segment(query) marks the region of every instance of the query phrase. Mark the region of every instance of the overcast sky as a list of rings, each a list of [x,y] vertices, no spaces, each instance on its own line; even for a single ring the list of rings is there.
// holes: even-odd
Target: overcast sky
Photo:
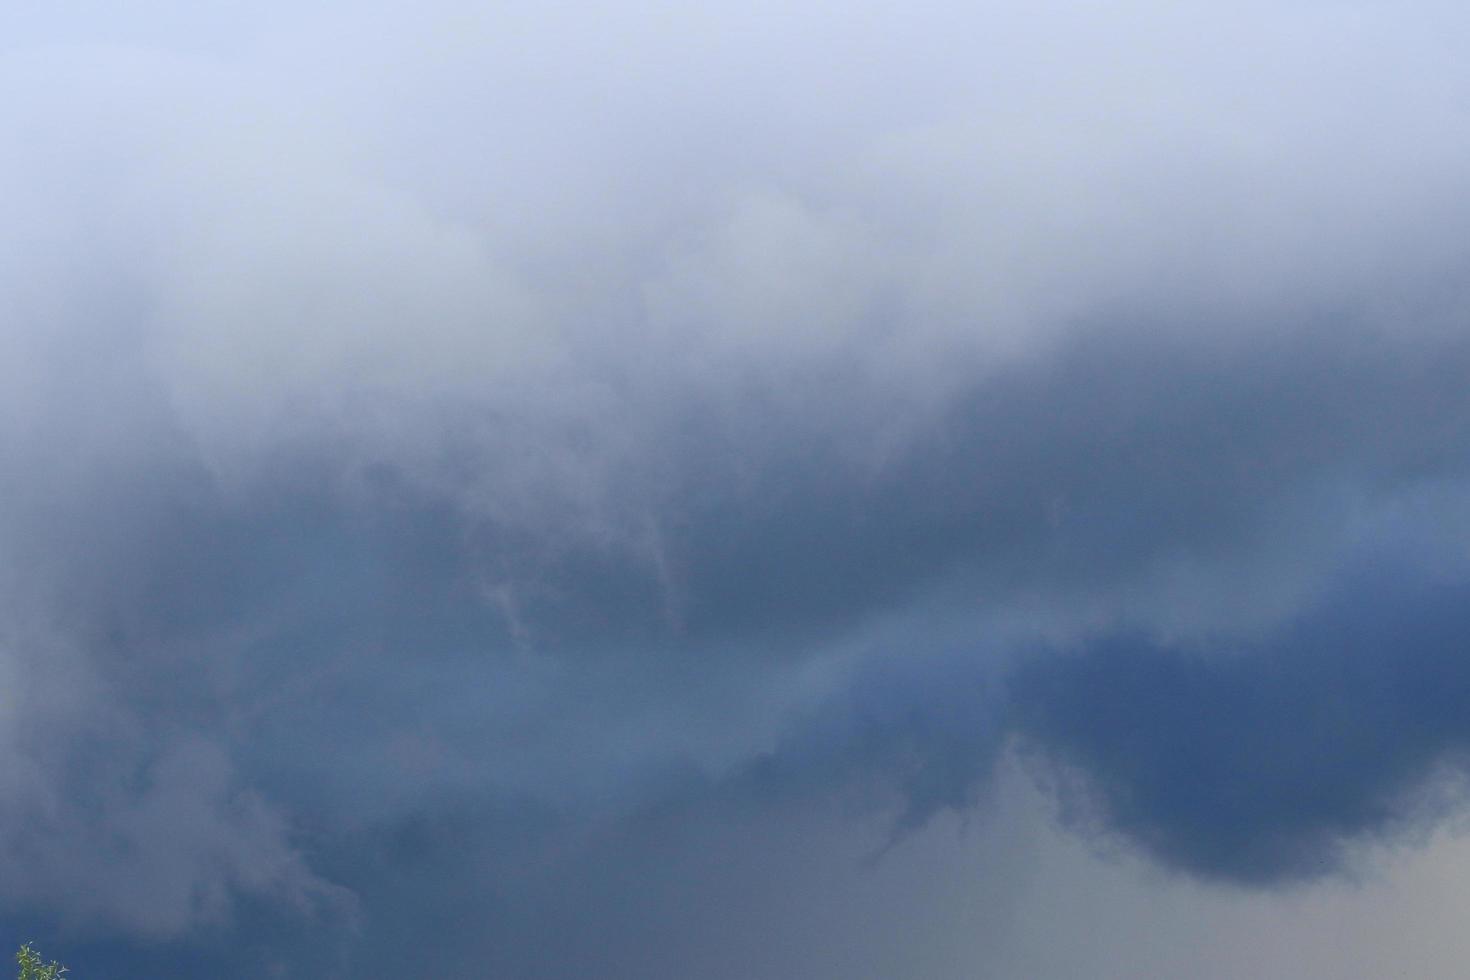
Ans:
[[[504,978],[532,980],[877,980],[1462,977],[1470,946],[1470,418],[1470,10],[1448,2],[651,3],[116,3],[18,0],[0,12],[0,916],[0,941],[34,941],[85,980]]]

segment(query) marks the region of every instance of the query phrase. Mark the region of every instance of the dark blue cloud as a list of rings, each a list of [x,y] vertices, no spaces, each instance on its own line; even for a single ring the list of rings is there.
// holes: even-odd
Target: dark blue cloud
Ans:
[[[1452,775],[1462,775],[1470,740],[1470,590],[1463,581],[1428,582],[1382,570],[1353,582],[1295,622],[1260,639],[1173,644],[1131,634],[1101,639],[1063,656],[1040,657],[1024,664],[1012,679],[1012,708],[1018,733],[1054,761],[1077,825],[1121,836],[1170,866],[1199,875],[1247,884],[1272,884],[1341,872],[1352,844],[1385,841],[1422,828],[1462,800]]]

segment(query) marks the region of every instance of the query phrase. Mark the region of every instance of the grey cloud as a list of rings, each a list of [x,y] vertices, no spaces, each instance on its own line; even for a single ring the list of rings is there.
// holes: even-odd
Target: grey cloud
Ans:
[[[544,960],[514,937],[585,928],[649,869],[664,894],[623,912],[628,975],[709,975],[717,925],[685,907],[704,889],[759,919],[756,894],[781,887],[782,822],[863,838],[791,889],[817,903],[835,864],[976,806],[1015,731],[1082,770],[1101,821],[1171,865],[1258,883],[1332,864],[1340,840],[1386,833],[1404,792],[1459,735],[1453,717],[1449,600],[1373,594],[1311,613],[1350,562],[1413,542],[1406,568],[1453,564],[1469,524],[1395,523],[1407,503],[1438,492],[1437,515],[1463,514],[1466,432],[1464,67],[1444,48],[1443,9],[1158,9],[1139,2],[1110,11],[936,9],[897,21],[877,8],[666,12],[590,3],[571,27],[525,8],[293,13],[282,28],[159,14],[144,27],[38,16],[3,49],[0,120],[26,137],[0,167],[9,194],[0,263],[0,639],[13,702],[0,752],[17,777],[0,836],[21,859],[0,892],[17,916],[70,913],[79,931],[195,936],[232,922],[306,971],[302,920],[341,918],[321,969],[367,976],[404,966],[366,935],[398,916],[448,937],[440,968],[460,972],[491,954],[522,976],[591,969],[599,938]],[[1249,715],[1287,741],[1308,716],[1326,733],[1300,757],[1339,776],[1311,806],[1221,743]],[[1392,630],[1418,601],[1444,620],[1416,655],[1388,661]],[[1379,745],[1328,710],[1361,702],[1411,734]],[[1246,802],[1232,818],[1176,774],[1201,766]],[[1342,657],[1365,681],[1335,678],[1325,644],[1351,621],[1363,627]],[[683,932],[682,961],[639,960],[636,938]],[[800,949],[765,973],[823,976],[819,950]],[[158,971],[151,953],[112,947],[112,962]],[[1196,643],[1253,651],[1240,659],[1179,654]],[[365,933],[353,935],[344,887],[361,897]],[[827,808],[856,794],[851,830]]]

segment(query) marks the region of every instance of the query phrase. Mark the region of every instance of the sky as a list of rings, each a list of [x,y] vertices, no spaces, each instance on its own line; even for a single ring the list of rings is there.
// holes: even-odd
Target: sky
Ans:
[[[1470,383],[1470,10],[1445,2],[704,2],[138,3],[20,0],[0,18],[0,581],[0,942],[32,941],[84,980],[443,977],[764,980],[1461,977],[1470,942]]]

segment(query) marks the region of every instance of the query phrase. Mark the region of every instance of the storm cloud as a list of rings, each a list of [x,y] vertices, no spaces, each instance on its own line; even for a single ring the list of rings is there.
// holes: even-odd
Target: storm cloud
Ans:
[[[1452,41],[1466,17],[1448,5],[936,5],[902,13],[871,3],[803,7],[584,3],[559,15],[515,3],[488,12],[448,2],[232,13],[153,3],[136,12],[12,11],[0,51],[0,334],[0,933],[68,942],[83,976],[936,977],[1039,974],[1003,946],[1033,877],[1074,844],[1047,825],[1213,886],[1326,888],[1460,817],[1470,698],[1463,652],[1470,529],[1469,70]]]

